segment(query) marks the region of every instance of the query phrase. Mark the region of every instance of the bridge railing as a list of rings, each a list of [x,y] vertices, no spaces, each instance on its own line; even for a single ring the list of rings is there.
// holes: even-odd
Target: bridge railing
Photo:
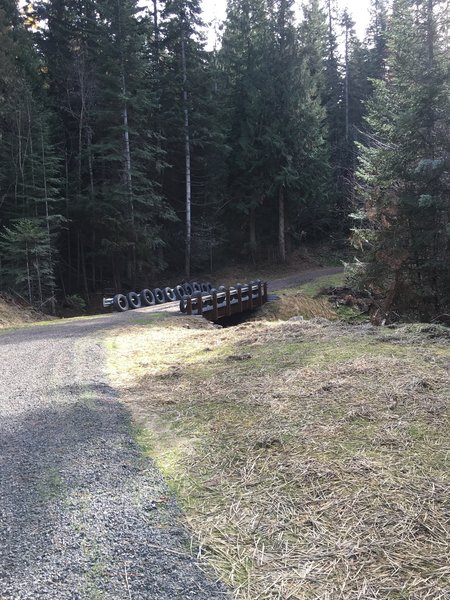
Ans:
[[[221,288],[218,290],[213,290],[209,293],[204,293],[198,292],[192,295],[184,296],[180,301],[180,311],[188,315],[200,315],[212,321],[239,313],[250,311],[263,305],[268,301],[267,282],[258,281],[243,285],[239,284],[226,288]]]

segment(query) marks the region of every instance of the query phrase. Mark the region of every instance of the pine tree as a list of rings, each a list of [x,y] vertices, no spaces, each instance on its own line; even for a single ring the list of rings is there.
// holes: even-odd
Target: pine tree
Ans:
[[[172,238],[173,258],[180,261],[179,247],[184,247],[185,276],[189,278],[193,262],[197,266],[208,261],[209,251],[205,254],[204,243],[209,236],[207,232],[215,228],[211,217],[223,201],[223,169],[216,169],[224,160],[226,149],[224,142],[221,106],[216,77],[217,73],[211,57],[204,49],[204,42],[201,32],[200,5],[198,0],[169,0],[163,3],[162,17],[160,25],[161,43],[164,54],[162,69],[162,86],[160,122],[165,140],[164,147],[170,169],[163,183],[163,191],[184,223],[184,233],[178,230]]]
[[[368,247],[365,280],[370,287],[383,291],[386,299],[380,320],[392,309],[416,313],[421,318],[426,319],[439,314],[450,302],[449,218],[450,208],[448,189],[449,124],[448,59],[445,50],[444,22],[445,18],[443,3],[435,0],[427,0],[413,5],[410,0],[395,0],[388,36],[387,79],[376,84],[374,99],[370,106],[368,122],[371,130],[361,150],[360,185],[365,211],[358,216],[366,219],[366,230],[355,229],[355,240],[367,240],[364,244]]]
[[[40,31],[41,43],[48,67],[49,87],[64,137],[60,141],[65,149],[66,197],[66,215],[69,221],[68,239],[64,253],[67,264],[67,288],[73,291],[83,290],[88,301],[90,291],[105,281],[112,281],[116,289],[145,282],[160,262],[157,251],[164,243],[161,230],[166,220],[174,218],[173,212],[163,201],[155,174],[164,167],[158,134],[153,128],[152,115],[157,106],[151,75],[153,65],[149,62],[146,21],[138,18],[137,1],[117,2],[70,1],[52,0],[37,7],[39,18],[48,25]]]
[[[266,95],[270,88],[270,32],[265,2],[261,0],[229,0],[227,7],[227,16],[219,59],[224,75],[224,93],[228,110],[228,143],[231,149],[228,161],[229,182],[228,187],[230,198],[228,213],[230,220],[230,240],[233,245],[242,243],[243,239],[248,241],[248,250],[255,261],[258,238],[258,216],[268,196],[269,181],[267,175],[264,141],[262,131],[269,118]],[[245,217],[243,228],[237,227],[236,214]],[[271,234],[262,222],[260,236]]]
[[[36,263],[38,282],[38,293],[33,284],[28,286],[29,301],[42,303],[48,301],[54,311],[56,251],[55,240],[61,225],[59,194],[61,185],[59,160],[51,139],[51,114],[46,106],[47,99],[42,86],[43,66],[33,46],[31,33],[26,28],[14,4],[10,2],[0,12],[0,62],[3,68],[0,77],[0,132],[1,138],[0,155],[2,170],[0,181],[1,213],[0,222],[5,237],[2,252],[3,263],[7,274],[3,284],[15,287],[24,281],[20,276],[13,275],[21,272],[21,234],[35,250],[35,263],[28,254],[26,258],[29,269]],[[18,244],[17,253],[13,249],[14,241]],[[45,265],[40,259],[45,255]],[[37,241],[33,247],[33,237]]]

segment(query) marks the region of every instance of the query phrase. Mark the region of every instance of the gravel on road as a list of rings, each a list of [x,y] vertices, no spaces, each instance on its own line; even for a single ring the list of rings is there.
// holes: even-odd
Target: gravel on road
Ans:
[[[229,597],[225,588],[197,565],[189,549],[190,537],[182,524],[180,511],[160,474],[151,461],[143,456],[133,439],[129,415],[106,377],[106,355],[101,332],[133,321],[146,310],[21,329],[0,336],[0,600],[30,599],[65,600],[90,599],[215,600]]]

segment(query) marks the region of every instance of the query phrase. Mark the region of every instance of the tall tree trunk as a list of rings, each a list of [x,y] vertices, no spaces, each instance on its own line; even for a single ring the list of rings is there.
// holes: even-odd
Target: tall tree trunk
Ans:
[[[67,284],[69,291],[72,289],[72,256],[71,239],[70,216],[69,184],[69,169],[67,147],[67,142],[66,140],[65,149],[65,198],[66,210],[65,208],[67,223],[67,261],[68,265],[67,272]],[[61,278],[63,277],[61,274]]]
[[[344,83],[345,105],[345,139],[348,145],[349,137],[349,38],[349,28],[346,22],[345,31],[345,76]]]
[[[93,160],[92,155],[92,129],[89,125],[87,128],[87,151],[88,159],[89,181],[90,198],[92,214],[92,255],[91,259],[92,281],[92,288],[95,292],[96,282],[96,241],[95,228],[96,218],[95,220],[94,187]]]
[[[123,119],[124,133],[124,153],[125,175],[127,192],[129,200],[130,214],[130,218],[133,235],[131,266],[131,278],[135,285],[136,273],[136,243],[135,222],[134,205],[133,190],[131,166],[131,155],[128,116],[128,109],[126,100],[124,100],[122,115]],[[124,65],[122,65],[122,89],[124,97],[126,96],[126,87],[124,69]]]
[[[127,95],[127,90],[125,74],[124,41],[122,37],[122,17],[121,4],[120,0],[117,0],[118,20],[118,40],[120,53],[121,67],[121,84],[123,99],[122,115],[124,148],[124,159],[125,181],[128,196],[133,240],[131,247],[132,256],[131,257],[131,278],[133,281],[133,285],[135,285],[136,271],[136,240],[135,225],[134,202],[132,175],[132,165],[130,143],[129,125]]]
[[[47,179],[46,168],[46,160],[44,142],[44,135],[42,125],[41,127],[42,162],[43,174],[44,194],[45,208],[47,235],[48,255],[50,274],[50,288],[51,300],[50,298],[51,313],[55,315],[55,294],[54,273],[53,256],[51,242],[50,220]]]
[[[252,256],[252,262],[255,263],[256,259],[257,240],[256,239],[256,211],[254,206],[250,207],[249,222],[250,246],[251,258]]]
[[[27,274],[28,294],[30,304],[32,304],[32,297],[31,276],[30,269],[29,254],[28,243],[26,243],[26,262]]]
[[[127,103],[125,99],[122,110],[122,115],[124,131],[123,133],[124,141],[124,154],[125,176],[126,186],[129,200],[130,212],[130,219],[134,229],[134,212],[133,189],[132,183],[131,160],[130,139],[129,134],[128,111]],[[126,94],[126,87],[124,69],[122,64],[122,92],[125,98]]]
[[[157,0],[153,0],[153,14],[154,36],[154,62],[156,67],[156,71],[159,72],[159,62],[160,58],[159,43],[159,32],[158,13]]]
[[[185,257],[185,275],[188,280],[190,278],[191,262],[191,161],[190,142],[189,119],[188,94],[187,89],[187,77],[186,56],[184,30],[184,24],[181,35],[181,53],[182,65],[183,87],[183,100],[184,122],[185,158],[185,174],[186,196],[186,234]]]
[[[285,233],[285,204],[284,185],[280,185],[278,202],[279,216],[279,255],[282,262],[286,261]]]
[[[91,302],[90,301],[89,289],[87,275],[86,264],[85,253],[84,244],[84,240],[81,240],[81,264],[82,268],[83,282],[85,293],[85,295],[87,303]]]

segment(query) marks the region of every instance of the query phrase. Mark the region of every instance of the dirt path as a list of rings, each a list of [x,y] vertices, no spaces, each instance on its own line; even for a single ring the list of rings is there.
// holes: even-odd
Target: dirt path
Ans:
[[[174,304],[82,319],[74,319],[43,326],[34,326],[0,334],[0,600],[46,599],[50,600],[83,599],[212,600],[228,597],[227,592],[200,569],[188,552],[189,537],[181,524],[180,513],[158,471],[150,461],[144,458],[133,440],[128,412],[111,386],[106,373],[106,352],[101,334],[115,328],[138,325],[152,313],[162,311],[178,312],[178,305]],[[336,269],[324,269],[291,276],[271,283],[271,290],[290,286],[340,271]]]
[[[339,273],[344,271],[344,267],[328,267],[319,269],[301,272],[283,278],[269,281],[269,291],[276,291],[282,289],[294,287],[302,284],[307,283],[319,278]]]

